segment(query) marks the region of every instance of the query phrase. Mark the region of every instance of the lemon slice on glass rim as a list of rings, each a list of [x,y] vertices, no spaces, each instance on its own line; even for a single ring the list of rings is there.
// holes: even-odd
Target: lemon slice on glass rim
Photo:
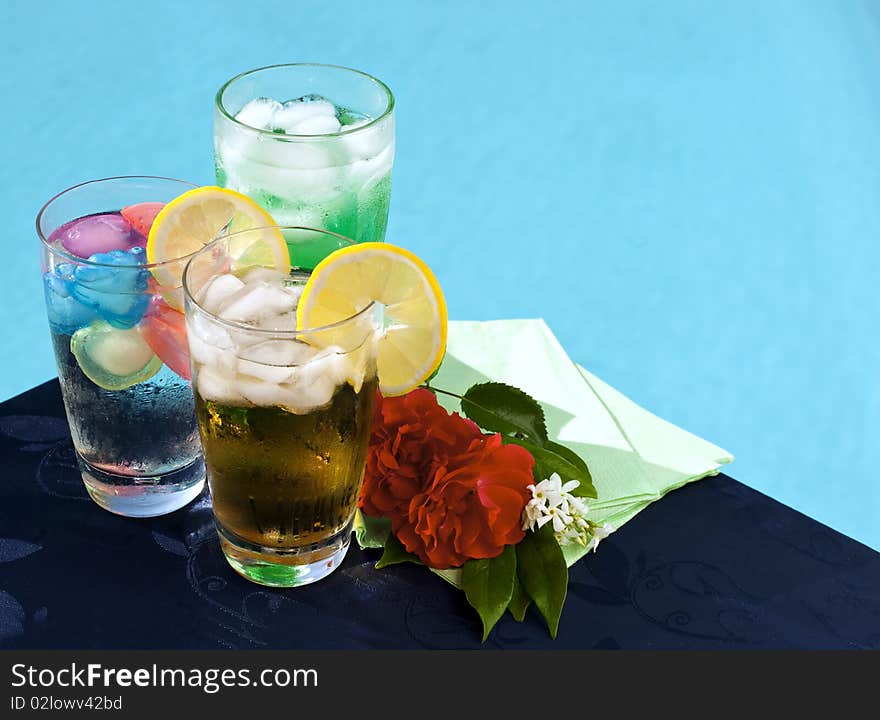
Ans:
[[[300,330],[321,327],[346,320],[376,301],[384,306],[385,328],[377,344],[377,367],[380,390],[386,396],[403,395],[420,385],[436,371],[445,356],[448,325],[446,304],[441,288],[430,268],[412,252],[386,243],[370,242],[347,246],[333,252],[318,264],[307,281],[297,308],[297,325]]]
[[[200,249],[221,235],[228,235],[244,230],[259,228],[258,231],[246,233],[241,240],[241,247],[233,247],[235,258],[242,265],[260,265],[288,273],[290,268],[288,249],[284,237],[270,214],[247,196],[229,189],[212,186],[205,186],[188,191],[168,203],[157,215],[150,230],[146,246],[147,263],[151,265],[150,270],[168,302],[178,309],[182,309],[182,292],[173,292],[180,288],[187,256]]]

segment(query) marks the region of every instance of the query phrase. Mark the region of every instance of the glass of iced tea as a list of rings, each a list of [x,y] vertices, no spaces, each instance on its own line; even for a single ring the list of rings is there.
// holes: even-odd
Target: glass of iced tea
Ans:
[[[271,229],[283,233],[291,257],[290,267],[279,267],[272,255],[259,251],[267,228],[247,230],[218,239],[193,256],[185,272],[186,317],[196,411],[218,532],[225,556],[234,569],[248,579],[266,586],[294,587],[317,581],[337,568],[346,554],[363,476],[377,388],[376,341],[382,322],[381,305],[372,304],[346,320],[324,327],[298,328],[296,308],[303,288],[317,260],[352,241],[328,231],[293,227]]]

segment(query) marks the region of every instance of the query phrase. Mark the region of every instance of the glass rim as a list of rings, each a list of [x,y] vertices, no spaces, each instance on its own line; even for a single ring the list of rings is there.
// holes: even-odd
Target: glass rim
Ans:
[[[165,266],[188,259],[199,250],[175,258],[152,263],[139,264],[135,263],[122,265],[92,261],[87,258],[82,258],[63,248],[56,247],[50,244],[41,227],[41,221],[48,208],[58,199],[71,192],[87,186],[123,180],[155,180],[171,182],[189,186],[191,190],[200,186],[183,180],[162,176],[138,175],[121,175],[90,180],[73,185],[53,195],[41,208],[36,217],[36,229],[38,237],[48,252],[66,259],[75,264],[93,267],[109,267],[121,269],[133,269],[137,268],[150,269]],[[70,218],[69,222],[79,218]]]
[[[202,313],[210,317],[214,322],[238,331],[245,331],[269,337],[276,337],[295,338],[299,336],[337,329],[362,317],[377,306],[377,301],[372,301],[358,312],[336,322],[321,326],[290,330],[279,330],[254,327],[241,322],[224,319],[203,307],[196,299],[190,290],[187,281],[190,267],[198,255],[209,252],[216,245],[235,237],[267,229],[290,230],[303,230],[333,237],[340,239],[351,245],[356,245],[356,242],[347,237],[335,232],[315,227],[287,225],[271,225],[242,230],[219,237],[215,239],[190,255],[183,272],[182,285],[186,302],[191,303]]]
[[[371,128],[389,116],[393,112],[395,105],[395,98],[390,88],[382,81],[376,77],[365,72],[346,66],[322,63],[280,63],[252,69],[238,74],[228,80],[220,87],[215,96],[215,105],[223,117],[237,126],[259,134],[279,139],[286,138],[294,138],[301,141],[318,140],[353,135]],[[223,102],[223,96],[226,90],[235,82],[250,75],[280,68],[320,68],[345,71],[359,75],[375,84],[386,96],[386,108],[379,116],[356,128],[347,130],[341,129],[337,132],[316,134],[277,133],[272,131],[254,127],[238,120],[228,111]]]

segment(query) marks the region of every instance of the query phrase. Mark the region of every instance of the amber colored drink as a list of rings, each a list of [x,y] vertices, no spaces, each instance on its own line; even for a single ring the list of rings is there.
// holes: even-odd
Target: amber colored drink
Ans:
[[[383,324],[381,307],[373,303],[345,320],[322,327],[300,328],[296,310],[311,273],[308,265],[285,270],[249,262],[272,259],[249,240],[266,231],[257,229],[220,238],[192,257],[185,274],[187,341],[190,353],[197,424],[204,453],[216,525],[224,555],[234,569],[249,580],[269,586],[294,587],[315,582],[339,567],[349,546],[366,460],[377,390],[377,341]],[[318,245],[350,246],[350,241],[325,231],[302,228],[282,228],[290,255],[300,261]]]
[[[322,551],[315,549],[350,525],[358,499],[371,427],[376,380],[364,382],[358,393],[349,384],[341,387],[326,407],[304,414],[297,414],[279,407],[236,407],[205,400],[196,394],[197,416],[203,445],[207,456],[214,511],[220,533],[240,547],[250,543],[264,550],[275,549],[283,552],[286,565],[318,560]]]

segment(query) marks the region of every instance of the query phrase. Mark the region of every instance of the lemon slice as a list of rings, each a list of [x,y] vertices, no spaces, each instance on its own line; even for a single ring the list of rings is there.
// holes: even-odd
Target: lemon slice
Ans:
[[[377,301],[385,306],[385,328],[377,348],[377,366],[380,389],[385,396],[403,395],[424,382],[439,366],[445,354],[447,335],[447,309],[442,291],[434,275],[425,263],[411,252],[389,244],[372,242],[353,245],[335,251],[318,264],[305,285],[297,310],[297,322],[300,329],[322,327],[348,318]]]
[[[186,257],[218,237],[223,230],[227,234],[254,228],[262,228],[259,232],[248,233],[238,241],[240,246],[230,248],[233,259],[239,266],[260,265],[274,268],[288,274],[290,267],[288,249],[284,238],[271,215],[247,196],[225,188],[206,186],[191,190],[170,201],[156,216],[147,238],[146,252],[148,264],[167,263],[150,268],[157,283],[168,288],[180,287]],[[168,262],[180,258],[180,262]]]

